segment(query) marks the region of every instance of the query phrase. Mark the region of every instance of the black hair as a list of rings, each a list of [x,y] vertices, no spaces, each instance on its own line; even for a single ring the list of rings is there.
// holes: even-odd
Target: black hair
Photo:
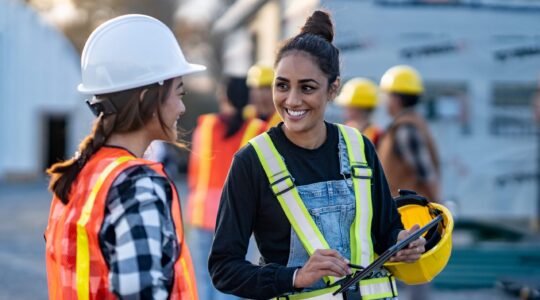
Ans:
[[[249,89],[246,84],[246,77],[230,77],[225,79],[226,91],[226,95],[229,102],[236,110],[235,114],[231,118],[227,118],[226,120],[228,127],[225,136],[227,138],[232,136],[238,132],[242,126],[244,122],[243,113],[244,108],[247,104],[249,99]]]
[[[279,50],[276,58],[275,65],[277,65],[287,52],[296,50],[300,51],[304,51],[308,53],[312,56],[319,67],[327,76],[329,87],[340,75],[339,51],[332,43],[334,35],[334,27],[330,17],[329,13],[317,9],[306,21],[299,34],[285,42]]]
[[[400,98],[402,106],[405,108],[409,108],[414,106],[419,102],[420,96],[418,95],[409,94],[399,93],[395,93],[393,94]]]

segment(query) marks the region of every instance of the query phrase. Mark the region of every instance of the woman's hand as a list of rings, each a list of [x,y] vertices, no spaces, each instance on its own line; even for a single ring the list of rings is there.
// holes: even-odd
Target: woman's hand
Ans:
[[[349,261],[340,255],[338,251],[331,249],[326,250],[318,249],[310,257],[306,264],[302,268],[298,269],[294,282],[294,288],[304,288],[312,285],[324,276],[329,276],[342,277],[351,274],[351,270],[348,266]]]
[[[419,259],[421,255],[425,252],[425,247],[426,241],[422,236],[409,244],[408,247],[403,249],[398,252],[392,257],[391,257],[389,261],[394,262],[403,262],[410,263],[414,262]],[[419,225],[415,225],[408,230],[404,230],[400,231],[397,238],[398,242],[404,239],[421,227]]]

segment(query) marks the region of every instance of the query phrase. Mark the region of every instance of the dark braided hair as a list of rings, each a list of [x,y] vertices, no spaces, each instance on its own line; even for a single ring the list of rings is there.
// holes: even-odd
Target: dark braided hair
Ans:
[[[285,42],[279,50],[276,58],[275,65],[290,51],[303,51],[309,53],[313,58],[323,73],[327,74],[329,87],[340,75],[339,51],[332,43],[334,35],[334,28],[329,13],[317,9],[306,21],[299,34]]]
[[[95,121],[92,131],[80,144],[76,155],[71,159],[52,165],[46,172],[52,177],[48,188],[66,205],[69,201],[69,196],[72,184],[79,173],[92,156],[95,153],[102,147],[113,132],[121,133],[134,131],[143,127],[152,117],[156,112],[162,130],[166,133],[168,129],[162,118],[160,106],[166,101],[173,79],[165,81],[163,85],[155,84],[119,92],[112,93],[96,96],[94,101],[110,101],[117,110],[117,113],[109,114],[100,113]],[[145,89],[146,91],[141,100],[141,95]]]

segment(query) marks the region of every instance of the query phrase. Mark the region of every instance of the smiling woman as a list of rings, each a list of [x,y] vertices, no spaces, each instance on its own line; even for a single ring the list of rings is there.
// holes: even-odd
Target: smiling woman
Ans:
[[[222,291],[246,298],[265,299],[277,297],[287,299],[344,299],[341,294],[335,297],[331,295],[339,286],[336,282],[342,277],[351,274],[351,267],[369,265],[377,253],[381,253],[409,234],[403,227],[373,145],[356,130],[350,127],[326,122],[323,118],[327,103],[333,100],[339,87],[339,51],[333,44],[333,26],[328,13],[316,10],[306,22],[300,34],[286,41],[279,51],[276,59],[273,92],[273,102],[283,122],[251,140],[249,145],[240,150],[235,156],[222,192],[214,240],[209,260],[209,270],[215,286]],[[355,300],[365,296],[370,299],[393,298],[398,294],[392,276],[382,268],[362,282],[360,290],[345,291]],[[420,238],[393,257],[393,261],[416,261],[424,250],[425,239]],[[253,232],[262,257],[259,265],[253,265],[245,259],[249,238]]]
[[[159,20],[143,15],[125,15],[105,22],[92,33],[85,45],[81,58],[82,82],[78,88],[79,92],[94,96],[87,103],[96,117],[93,130],[81,143],[78,151],[72,159],[55,164],[47,171],[51,178],[49,188],[54,193],[46,233],[46,260],[50,299],[198,299],[189,251],[185,243],[178,195],[173,185],[160,164],[140,158],[152,140],[177,141],[177,119],[186,111],[182,99],[184,93],[182,77],[203,70],[204,66],[187,63],[172,32]]]
[[[273,90],[274,100],[275,106],[284,123],[283,130],[287,137],[294,143],[304,148],[311,149],[317,148],[323,143],[326,138],[326,131],[324,123],[324,113],[327,102],[335,97],[337,89],[339,85],[339,79],[329,84],[326,76],[319,67],[315,64],[311,55],[303,51],[291,51],[278,62],[276,69],[276,78]]]

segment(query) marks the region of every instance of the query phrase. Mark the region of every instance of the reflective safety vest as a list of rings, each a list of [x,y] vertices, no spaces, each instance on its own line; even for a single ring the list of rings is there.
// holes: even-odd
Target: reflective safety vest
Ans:
[[[274,112],[271,117],[267,120],[267,130],[279,124],[282,120],[280,116],[277,112]]]
[[[383,132],[380,128],[372,124],[368,124],[368,126],[362,129],[363,128],[358,128],[355,126],[356,122],[348,121],[350,122],[345,122],[345,125],[353,127],[361,131],[361,133],[365,136],[376,146],[378,145],[381,135],[382,137]]]
[[[310,256],[318,249],[329,249],[329,245],[306,208],[301,198],[283,159],[275,147],[270,137],[266,132],[250,141],[256,152],[270,183],[271,188],[278,200],[293,229],[298,236],[302,244]],[[371,185],[372,171],[366,160],[362,135],[354,128],[337,124],[339,129],[345,140],[351,168],[351,176],[353,183],[355,198],[355,218],[350,229],[351,264],[367,266],[374,260],[373,244],[371,238],[372,209],[371,192]],[[360,288],[362,299],[376,299],[395,296],[397,294],[393,277],[368,279],[360,281]],[[288,295],[282,299],[343,299],[341,294],[332,297],[331,293],[339,288],[338,285],[310,292]],[[324,279],[330,285],[336,282],[337,278],[329,276]]]
[[[188,198],[188,222],[192,226],[209,230],[214,230],[216,219],[222,189],[232,161],[234,154],[252,138],[265,131],[266,124],[262,121],[258,119],[254,119],[246,120],[241,129],[233,136],[226,138],[224,136],[227,129],[226,125],[220,121],[218,115],[214,114],[208,114],[200,117],[198,126],[193,135],[192,151],[190,157],[188,173],[188,183],[190,192]]]
[[[381,129],[374,125],[370,125],[362,131],[363,136],[364,135],[376,146],[378,145],[380,138],[381,137],[383,132],[382,131]]]
[[[68,204],[64,205],[55,195],[52,201],[48,224],[45,232],[46,242],[46,261],[49,295],[49,299],[61,300],[66,299],[93,300],[116,299],[115,295],[110,291],[109,280],[109,269],[100,249],[99,233],[103,223],[107,196],[109,190],[117,176],[128,168],[138,165],[146,165],[166,178],[162,165],[134,157],[127,150],[116,148],[102,147],[90,159],[80,172],[72,186]],[[171,184],[173,195],[171,206],[171,212],[176,231],[177,239],[180,243],[180,253],[174,265],[174,280],[169,299],[187,300],[198,299],[194,274],[189,250],[184,240],[184,236],[179,199],[175,187]]]

